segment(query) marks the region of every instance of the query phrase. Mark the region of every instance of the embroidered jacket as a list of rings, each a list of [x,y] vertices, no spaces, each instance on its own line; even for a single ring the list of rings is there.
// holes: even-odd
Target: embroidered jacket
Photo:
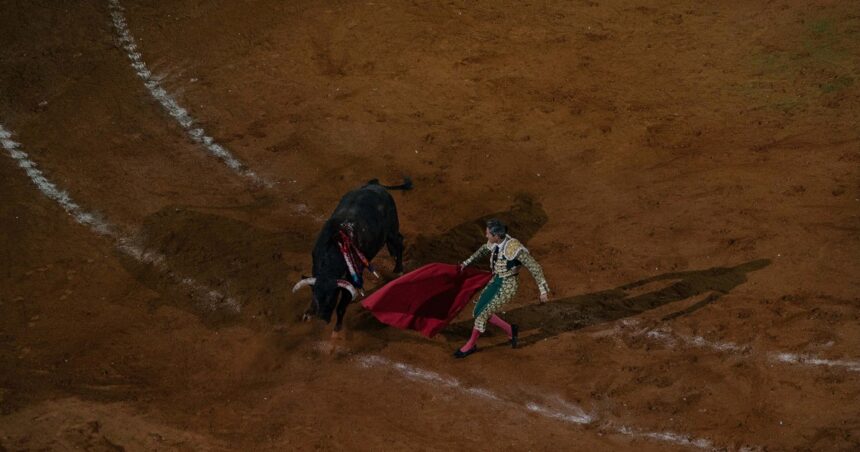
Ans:
[[[524,246],[516,239],[506,235],[502,242],[495,244],[485,243],[474,254],[464,261],[462,265],[467,266],[486,255],[490,253],[490,268],[495,275],[504,278],[517,275],[521,266],[525,266],[534,278],[541,294],[549,293],[549,287],[546,281],[541,267]]]

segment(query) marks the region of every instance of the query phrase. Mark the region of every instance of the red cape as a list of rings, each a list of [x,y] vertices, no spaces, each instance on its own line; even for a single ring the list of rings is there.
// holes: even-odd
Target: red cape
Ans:
[[[462,272],[458,272],[457,265],[436,263],[426,265],[394,280],[376,291],[361,302],[380,322],[402,329],[413,329],[428,337],[432,337],[457,316],[476,292],[484,287],[493,275],[489,272],[467,267]]]

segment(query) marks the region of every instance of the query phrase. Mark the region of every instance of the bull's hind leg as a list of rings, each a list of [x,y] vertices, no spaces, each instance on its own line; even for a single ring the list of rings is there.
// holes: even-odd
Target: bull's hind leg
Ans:
[[[403,265],[404,237],[396,230],[395,233],[390,235],[386,243],[388,252],[395,260],[395,264],[394,273],[399,274],[403,274]]]

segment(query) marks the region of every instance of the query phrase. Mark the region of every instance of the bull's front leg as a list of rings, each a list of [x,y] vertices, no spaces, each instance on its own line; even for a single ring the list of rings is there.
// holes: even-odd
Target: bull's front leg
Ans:
[[[343,321],[346,311],[351,299],[348,295],[342,294],[339,299],[338,303],[336,307],[336,321],[333,332],[332,337],[335,338],[340,338],[340,334],[343,325]]]
[[[310,322],[317,314],[316,304],[312,301],[307,309],[306,309],[301,318],[303,322]]]

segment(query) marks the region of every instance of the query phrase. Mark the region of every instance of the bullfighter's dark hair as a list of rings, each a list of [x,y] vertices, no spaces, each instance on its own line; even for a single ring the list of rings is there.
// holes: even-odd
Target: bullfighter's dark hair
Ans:
[[[489,219],[486,223],[487,228],[492,235],[500,237],[504,237],[507,232],[507,227],[504,223],[497,219]]]

